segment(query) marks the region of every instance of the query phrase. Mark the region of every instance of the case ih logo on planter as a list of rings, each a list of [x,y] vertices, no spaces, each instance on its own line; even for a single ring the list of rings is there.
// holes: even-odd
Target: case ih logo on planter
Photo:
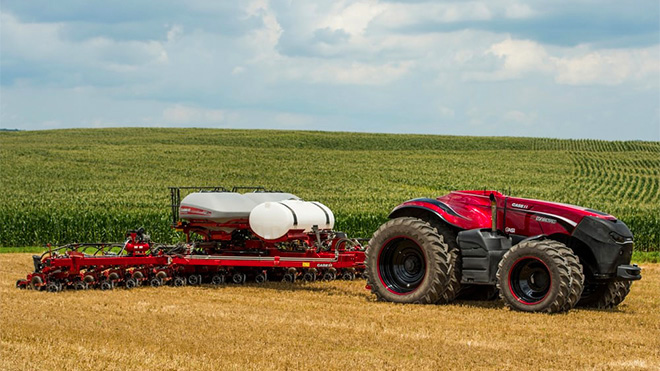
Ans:
[[[210,211],[201,209],[187,206],[183,206],[179,209],[181,214],[192,215],[209,216],[213,213]]]

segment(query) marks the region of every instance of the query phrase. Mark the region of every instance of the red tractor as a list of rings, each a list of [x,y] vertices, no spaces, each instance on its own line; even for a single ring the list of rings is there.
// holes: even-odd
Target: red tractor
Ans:
[[[380,300],[404,303],[449,303],[462,293],[473,291],[499,293],[506,306],[521,311],[553,313],[567,311],[577,305],[599,308],[611,308],[621,303],[629,292],[632,281],[641,279],[641,268],[630,264],[633,247],[633,235],[624,223],[610,215],[596,210],[565,204],[506,196],[499,191],[455,191],[436,199],[420,198],[407,201],[395,208],[389,215],[390,219],[374,233],[366,253],[367,286]]]

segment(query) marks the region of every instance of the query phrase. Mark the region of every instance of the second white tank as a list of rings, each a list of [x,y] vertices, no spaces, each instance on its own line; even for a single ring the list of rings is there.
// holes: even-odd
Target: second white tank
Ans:
[[[318,202],[312,202],[297,200],[287,200],[278,202],[265,202],[256,206],[250,213],[249,218],[249,223],[252,230],[259,236],[267,240],[272,240],[277,239],[285,235],[292,230],[303,230],[308,233],[316,225],[320,230],[333,228],[335,220],[332,211],[324,205]]]

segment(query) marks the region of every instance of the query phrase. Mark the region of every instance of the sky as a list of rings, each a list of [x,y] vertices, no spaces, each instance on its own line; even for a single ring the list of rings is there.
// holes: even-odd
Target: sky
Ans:
[[[88,127],[201,127],[310,130],[491,136],[511,136],[660,141],[660,4],[657,0],[531,1],[501,0],[477,1],[352,1],[330,0],[302,1],[233,1],[199,0],[178,1],[0,0],[0,128],[31,130]]]

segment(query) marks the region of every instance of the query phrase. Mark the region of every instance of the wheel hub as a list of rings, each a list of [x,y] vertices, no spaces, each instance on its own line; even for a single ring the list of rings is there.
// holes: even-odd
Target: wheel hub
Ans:
[[[421,264],[417,256],[409,255],[405,260],[403,265],[407,273],[414,274],[418,271]]]
[[[388,288],[395,293],[400,294],[407,294],[417,289],[423,281],[425,273],[425,261],[422,250],[418,244],[414,241],[404,236],[393,238],[386,242],[380,253],[378,267],[381,279]]]
[[[537,304],[545,298],[549,292],[551,285],[551,277],[548,267],[539,259],[535,257],[526,257],[519,259],[513,266],[509,278],[510,287],[513,294],[520,302],[529,305]]]

